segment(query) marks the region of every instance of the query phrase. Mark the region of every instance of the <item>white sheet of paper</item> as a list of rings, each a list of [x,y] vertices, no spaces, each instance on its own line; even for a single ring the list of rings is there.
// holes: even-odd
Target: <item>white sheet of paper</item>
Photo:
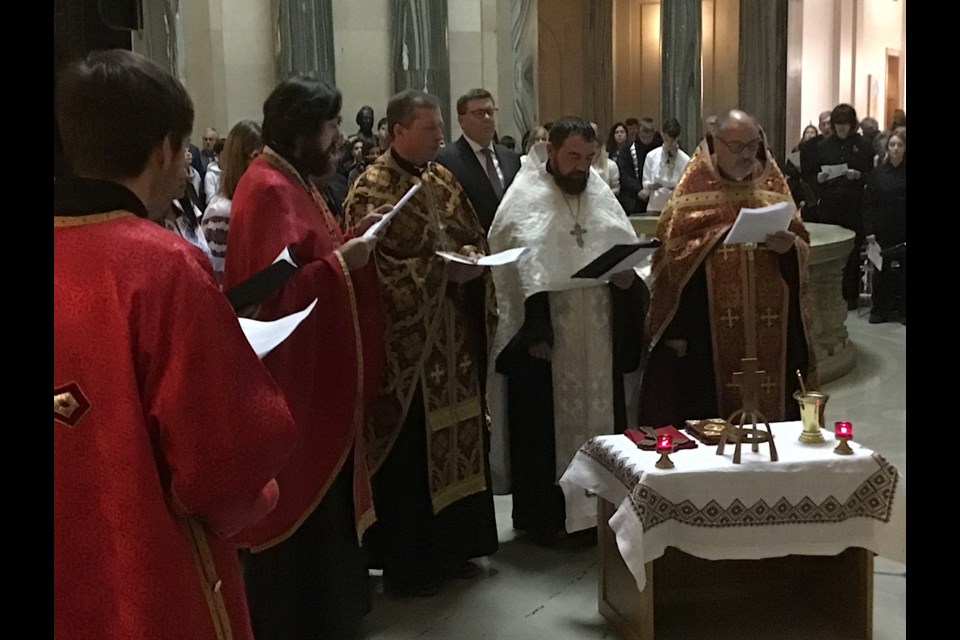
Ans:
[[[285,261],[292,265],[296,267],[297,263],[290,253],[289,246],[284,248],[284,249],[271,264],[275,264],[282,261]]]
[[[821,165],[821,172],[824,172],[828,174],[827,180],[830,180],[845,176],[848,169],[848,165],[844,163],[845,164],[833,165]]]
[[[272,321],[261,321],[245,318],[239,318],[240,325],[248,341],[253,348],[258,357],[262,359],[287,338],[311,312],[319,301],[316,299],[303,310]]]
[[[449,261],[472,265],[485,266],[501,266],[515,262],[527,252],[528,247],[522,247],[518,248],[510,249],[501,252],[483,257],[477,260],[472,260],[465,256],[452,252],[444,252],[438,251],[436,254]]]
[[[763,243],[766,237],[779,231],[787,230],[795,208],[793,202],[787,201],[755,209],[742,208],[723,244],[756,243]]]
[[[788,161],[792,164],[798,169],[802,169],[801,164],[800,157],[800,153],[801,152],[797,151],[792,153],[788,156]]]
[[[380,220],[369,227],[362,237],[369,237],[377,234],[399,211],[421,187],[423,183],[417,182],[401,198],[388,213],[385,214]]]
[[[869,242],[867,246],[867,258],[873,263],[877,269],[882,271],[883,258],[882,258],[880,246],[877,242]]]

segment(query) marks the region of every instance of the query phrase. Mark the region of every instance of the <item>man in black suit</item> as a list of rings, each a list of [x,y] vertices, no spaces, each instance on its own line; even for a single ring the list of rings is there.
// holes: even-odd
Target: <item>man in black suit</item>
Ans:
[[[520,167],[520,155],[494,142],[496,123],[495,118],[497,110],[492,95],[484,89],[472,89],[458,99],[457,104],[458,119],[463,135],[454,143],[440,149],[436,158],[437,162],[449,169],[461,184],[476,212],[484,231],[488,231],[504,193],[512,183]]]
[[[633,215],[645,213],[648,199],[650,194],[642,188],[642,173],[646,155],[652,150],[662,145],[663,141],[651,118],[646,117],[640,119],[638,132],[636,140],[621,150],[616,159],[620,175],[620,182],[621,186],[618,198],[626,213]]]

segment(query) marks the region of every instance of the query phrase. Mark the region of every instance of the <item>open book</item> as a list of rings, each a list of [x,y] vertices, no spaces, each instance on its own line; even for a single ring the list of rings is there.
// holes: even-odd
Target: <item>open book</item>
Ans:
[[[224,293],[235,311],[240,311],[260,303],[271,294],[280,289],[299,267],[294,257],[295,245],[287,245],[272,263],[243,282],[236,285]]]
[[[643,241],[633,244],[621,244],[615,245],[570,277],[576,278],[586,278],[607,281],[613,275],[634,268],[653,253],[661,244],[659,240],[655,239],[648,241]]]

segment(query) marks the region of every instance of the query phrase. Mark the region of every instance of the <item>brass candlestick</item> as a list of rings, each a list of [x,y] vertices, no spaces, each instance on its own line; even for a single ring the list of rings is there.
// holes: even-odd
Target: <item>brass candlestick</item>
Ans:
[[[834,448],[834,453],[841,455],[850,455],[854,453],[847,442],[852,438],[849,436],[838,436],[839,444]]]
[[[674,464],[670,458],[667,451],[660,451],[661,455],[660,459],[656,462],[655,467],[662,469],[667,469],[674,468]]]

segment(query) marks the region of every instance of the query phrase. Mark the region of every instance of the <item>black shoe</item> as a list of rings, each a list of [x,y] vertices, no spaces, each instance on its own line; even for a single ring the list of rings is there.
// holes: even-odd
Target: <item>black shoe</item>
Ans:
[[[425,578],[415,579],[406,577],[402,578],[394,578],[385,572],[383,580],[384,588],[384,593],[392,597],[402,598],[407,597],[417,597],[426,598],[435,596],[440,592],[442,585],[440,578]]]
[[[483,573],[483,569],[476,564],[468,560],[465,560],[461,562],[448,565],[441,568],[441,576],[446,579],[454,579],[469,580],[478,577]]]
[[[848,311],[855,311],[859,309],[858,300],[856,299],[851,299],[847,300],[847,307]]]
[[[874,311],[870,313],[868,321],[871,324],[875,324],[884,323],[888,320],[886,314]]]
[[[899,321],[901,325],[905,326],[906,324],[906,316],[904,315],[900,317]]]

